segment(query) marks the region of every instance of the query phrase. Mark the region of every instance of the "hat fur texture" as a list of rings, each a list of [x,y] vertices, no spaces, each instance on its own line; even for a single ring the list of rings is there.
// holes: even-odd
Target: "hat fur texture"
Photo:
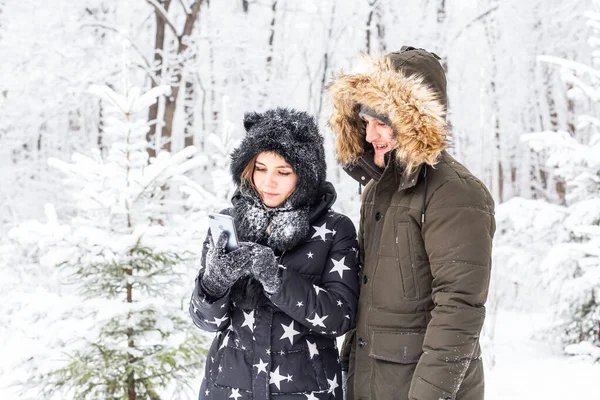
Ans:
[[[292,208],[296,208],[314,204],[318,200],[321,189],[326,177],[326,164],[323,138],[320,133],[314,118],[305,112],[289,108],[278,108],[259,113],[253,112],[244,114],[244,124],[246,135],[238,147],[231,153],[231,174],[236,185],[241,186],[241,174],[253,157],[263,152],[271,152],[280,155],[292,168],[298,177],[295,189],[287,202]]]

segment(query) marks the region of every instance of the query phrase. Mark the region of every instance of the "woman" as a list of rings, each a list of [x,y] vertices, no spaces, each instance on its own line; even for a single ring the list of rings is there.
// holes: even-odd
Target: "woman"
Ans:
[[[359,287],[356,231],[352,222],[346,217],[331,210],[336,194],[332,185],[325,181],[326,170],[323,140],[312,117],[305,113],[287,109],[274,109],[261,114],[245,114],[244,125],[247,133],[241,144],[232,154],[231,172],[238,189],[232,200],[233,207],[222,212],[234,216],[241,247],[227,254],[223,248],[227,239],[224,235],[214,240],[209,232],[190,306],[190,313],[195,324],[201,329],[218,332],[207,356],[205,373],[199,399],[342,399],[341,372],[335,338],[353,328]]]

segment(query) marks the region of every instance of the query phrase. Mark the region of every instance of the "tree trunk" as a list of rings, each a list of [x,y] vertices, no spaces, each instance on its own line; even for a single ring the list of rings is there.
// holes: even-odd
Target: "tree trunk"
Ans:
[[[327,43],[326,50],[323,56],[323,71],[321,77],[318,107],[316,111],[316,120],[319,121],[321,115],[323,103],[323,99],[325,96],[325,92],[327,80],[327,76],[329,71],[330,43],[332,43],[333,37],[333,27],[335,15],[336,5],[335,0],[332,5],[330,17],[330,21],[327,38]]]
[[[183,84],[185,92],[186,83],[183,79],[183,72],[185,65],[181,62],[172,77],[175,83],[171,87],[171,95],[165,99],[164,122],[164,126],[161,135],[161,149],[167,151],[171,151],[172,133],[175,112],[176,112],[179,93],[179,89]],[[190,12],[186,14],[183,30],[180,34],[174,32],[177,38],[178,47],[176,48],[177,56],[180,56],[187,50],[188,46],[184,39],[191,34],[195,23],[198,18],[200,10],[203,0],[195,0],[190,7]],[[162,22],[163,29],[166,29],[167,21],[167,16],[162,15],[161,11],[155,9],[155,13]],[[162,33],[163,47],[164,50],[164,30]],[[167,5],[166,0],[162,5]],[[164,64],[164,59],[160,61]],[[192,145],[193,143],[193,135],[192,137]]]
[[[505,173],[504,169],[507,167],[503,163],[504,156],[502,142],[500,118],[498,114],[500,107],[495,81],[493,80],[497,75],[497,69],[495,51],[497,42],[496,33],[495,19],[492,15],[485,23],[485,29],[488,46],[490,50],[490,67],[492,80],[490,82],[490,95],[492,103],[491,105],[493,137],[495,150],[495,155],[494,159],[496,172],[491,180],[493,189],[499,202],[503,202],[505,195],[505,189],[504,185]],[[496,5],[496,1],[492,1],[492,6]]]
[[[372,0],[374,1],[369,1],[369,11],[366,24],[366,47],[365,51],[367,54],[371,54],[371,25],[373,20],[374,10],[374,5],[377,0]]]
[[[194,115],[194,106],[196,97],[195,90],[195,84],[191,80],[187,80],[185,84],[184,112],[185,116],[184,139],[184,147],[190,146],[194,146],[194,132],[195,134],[194,123],[195,120]],[[198,149],[202,152],[202,147]]]
[[[156,79],[152,80],[152,87],[155,87],[160,80],[164,66],[163,54],[165,42],[166,21],[155,11],[156,28],[154,50],[154,68],[156,68],[155,75]],[[159,104],[158,101],[149,107],[149,115],[148,119],[150,123],[150,129],[146,135],[148,146],[147,150],[149,157],[155,157],[157,152],[156,146],[157,142],[156,138],[157,130],[157,124]],[[170,6],[171,0],[158,0],[167,12]],[[159,128],[159,135],[161,131]]]
[[[273,0],[271,7],[272,12],[272,16],[270,24],[270,32],[268,42],[268,54],[266,60],[266,77],[264,87],[262,91],[262,95],[259,100],[259,108],[262,108],[266,102],[267,97],[269,92],[269,85],[272,80],[273,76],[273,64],[274,46],[275,28],[276,22],[277,6],[278,0]]]

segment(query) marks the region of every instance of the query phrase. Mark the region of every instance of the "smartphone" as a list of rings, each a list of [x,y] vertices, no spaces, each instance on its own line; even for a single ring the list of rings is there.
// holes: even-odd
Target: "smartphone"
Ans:
[[[238,248],[239,246],[233,217],[227,215],[216,213],[208,213],[209,220],[209,224],[214,242],[216,243],[218,239],[222,232],[227,232],[228,238],[225,248],[226,252],[232,251]]]

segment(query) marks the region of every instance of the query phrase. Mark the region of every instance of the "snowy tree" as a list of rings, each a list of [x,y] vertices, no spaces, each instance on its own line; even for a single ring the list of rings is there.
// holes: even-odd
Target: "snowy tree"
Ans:
[[[190,262],[197,260],[205,230],[204,215],[199,209],[204,205],[189,202],[181,189],[187,180],[184,174],[205,163],[205,157],[192,157],[196,150],[190,146],[175,155],[164,151],[148,161],[146,135],[149,128],[146,117],[147,109],[158,97],[169,93],[169,86],[158,86],[143,94],[134,87],[124,97],[105,86],[93,86],[90,90],[104,100],[107,115],[104,127],[105,141],[111,145],[108,154],[104,157],[98,148],[93,149],[91,156],[75,153],[70,163],[51,158],[50,165],[62,172],[77,206],[74,217],[62,224],[52,206],[46,206],[47,222],[29,221],[11,231],[11,236],[25,247],[37,247],[42,265],[59,267],[62,281],[75,287],[83,303],[66,308],[60,321],[80,314],[81,319],[74,338],[63,337],[60,360],[34,369],[36,377],[30,377],[25,389],[39,390],[38,397],[49,398],[53,395],[63,398],[159,399],[168,393],[181,399],[181,391],[189,390],[189,382],[197,376],[205,354],[203,338],[192,329],[187,314],[188,291],[181,293],[182,282],[193,282],[189,276]]]
[[[568,93],[570,98],[577,103],[580,110],[588,110],[589,114],[579,114],[574,134],[567,131],[537,132],[523,137],[535,151],[545,154],[547,167],[551,168],[555,175],[566,182],[566,214],[563,223],[569,235],[566,241],[552,249],[543,263],[545,279],[558,297],[560,325],[564,330],[564,344],[583,344],[577,347],[569,347],[566,351],[576,354],[587,353],[600,361],[600,168],[600,120],[597,116],[600,102],[600,12],[590,12],[588,16],[592,34],[588,43],[593,47],[595,57],[590,65],[548,56],[539,57],[541,61],[555,64],[561,67],[563,79],[571,88]],[[600,1],[596,1],[597,10],[600,11]]]

